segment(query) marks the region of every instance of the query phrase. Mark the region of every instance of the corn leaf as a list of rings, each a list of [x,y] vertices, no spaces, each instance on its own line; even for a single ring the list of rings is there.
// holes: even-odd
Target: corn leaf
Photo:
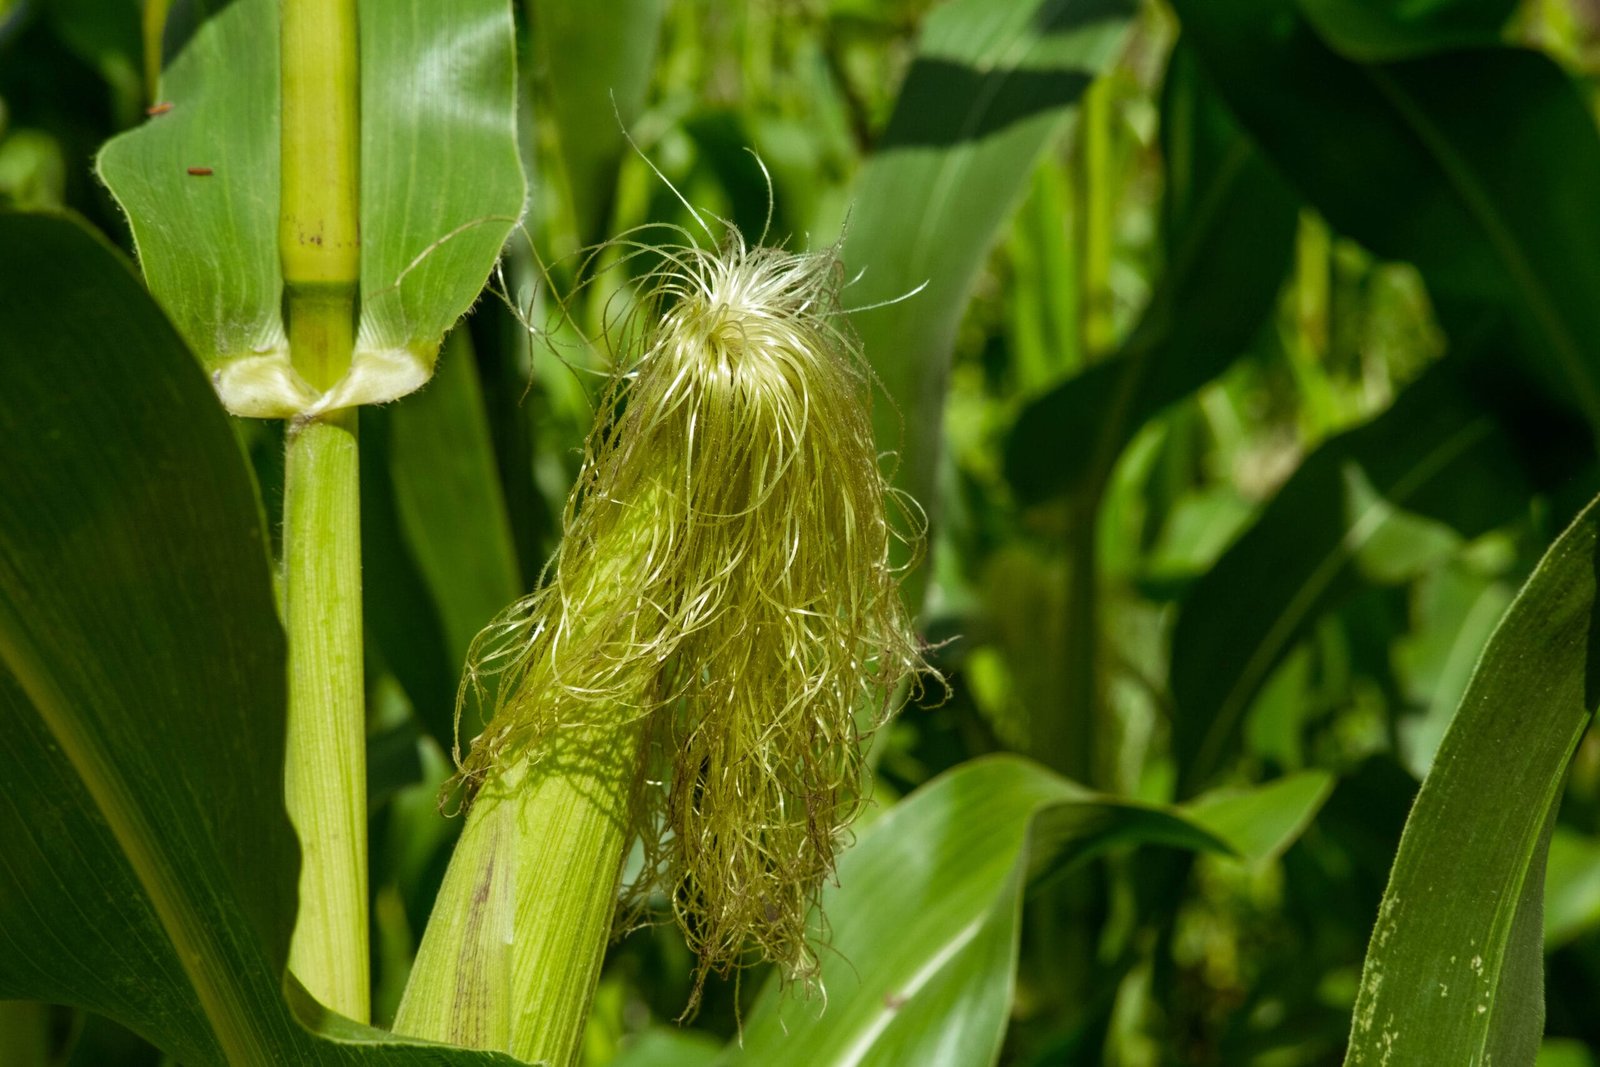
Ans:
[[[1218,375],[1245,351],[1270,314],[1290,261],[1298,215],[1296,199],[1228,113],[1188,49],[1180,46],[1170,62],[1163,97],[1162,131],[1166,174],[1164,228],[1170,260],[1146,311],[1120,351],[1027,403],[1006,442],[1007,481],[1025,502],[1091,489],[1105,478],[1135,432],[1158,411]]]
[[[1465,49],[1389,63],[1353,63],[1329,49],[1306,22],[1274,0],[1179,0],[1175,5],[1187,38],[1227,101],[1263,151],[1331,225],[1383,257],[1410,261],[1420,269],[1452,342],[1491,315],[1510,324],[1505,355],[1552,402],[1580,412],[1593,424],[1600,424],[1600,263],[1592,252],[1600,243],[1600,215],[1591,192],[1600,185],[1600,133],[1572,80],[1546,55],[1517,49]]]
[[[0,363],[8,386],[0,392],[0,453],[29,458],[11,469],[0,502],[0,837],[1,997],[67,1003],[113,1017],[188,1063],[433,1064],[511,1063],[508,1058],[416,1046],[329,1015],[296,990],[287,1004],[280,989],[295,906],[298,854],[281,797],[286,653],[274,606],[262,512],[241,449],[200,368],[125,262],[95,235],[63,217],[0,215]]]
[[[852,319],[891,402],[876,406],[879,446],[901,452],[899,482],[926,508],[931,508],[946,380],[957,327],[971,286],[1001,226],[1023,194],[1033,162],[1058,131],[1088,84],[1115,57],[1135,6],[1125,0],[1045,0],[999,5],[987,0],[958,0],[932,11],[925,23],[919,48],[880,144],[862,173],[843,253],[849,275],[865,272],[847,291],[847,305],[862,308]],[[867,311],[866,306],[903,297],[925,284],[918,295]]]
[[[1366,581],[1391,582],[1408,576],[1381,572],[1406,556],[1408,543],[1441,526],[1470,538],[1521,515],[1534,485],[1513,437],[1449,363],[1439,365],[1401,394],[1392,408],[1365,425],[1329,440],[1303,462],[1257,519],[1185,596],[1173,638],[1171,674],[1175,746],[1186,792],[1204,785],[1235,754],[1245,713],[1267,679],[1315,620]]]
[[[1542,899],[1546,853],[1569,762],[1600,701],[1596,686],[1596,532],[1600,509],[1592,503],[1546,553],[1491,638],[1410,814],[1371,938],[1354,1012],[1347,1065],[1531,1064],[1539,1047],[1544,1017]]]
[[[1419,4],[1395,4],[1377,0],[1299,0],[1299,7],[1328,43],[1342,54],[1361,60],[1382,60],[1402,58],[1453,48],[1493,46],[1499,42],[1504,28],[1518,7],[1516,0],[1434,0]]]
[[[600,6],[577,0],[527,0],[533,42],[543,66],[545,93],[558,140],[558,151],[570,198],[578,242],[586,246],[603,240],[615,193],[617,172],[625,146],[623,130],[637,118],[649,87],[664,8],[663,0],[619,0]]]
[[[524,185],[516,143],[513,27],[507,0],[478,0],[442,5],[416,0],[366,0],[361,5],[361,312],[355,362],[345,381],[320,398],[288,367],[278,256],[279,154],[278,5],[270,0],[235,0],[212,13],[171,60],[160,83],[161,104],[141,126],[108,142],[98,158],[99,173],[128,215],[148,285],[205,365],[230,409],[245,415],[286,417],[311,409],[392,400],[426,382],[445,332],[476,298],[523,205]]]
[[[823,895],[829,948],[821,956],[826,1005],[769,987],[745,1025],[742,1045],[730,1048],[721,1063],[829,1067],[834,1065],[932,1063],[976,1065],[996,1062],[1010,1011],[1023,891],[1032,879],[1063,870],[1113,845],[1156,844],[1264,860],[1284,848],[1316,811],[1332,786],[1327,774],[1315,773],[1280,781],[1257,792],[1214,798],[1210,808],[1166,809],[1096,794],[1023,759],[1004,755],[966,763],[917,791],[868,827],[839,863],[838,882]]]
[[[363,427],[363,555],[370,580],[363,587],[368,624],[385,662],[401,683],[428,732],[448,751],[453,741],[456,686],[471,640],[503,608],[526,591],[516,556],[505,497],[492,446],[484,396],[468,332],[457,329],[446,341],[444,356],[431,383],[403,404],[367,412]]]

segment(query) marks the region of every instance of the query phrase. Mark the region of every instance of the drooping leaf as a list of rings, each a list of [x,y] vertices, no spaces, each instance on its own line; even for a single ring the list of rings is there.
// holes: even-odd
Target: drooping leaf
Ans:
[[[1262,786],[1249,789],[1227,789],[1203,795],[1184,807],[1186,814],[1228,843],[1236,854],[1252,862],[1261,862],[1276,857],[1298,838],[1332,792],[1334,781],[1330,774],[1320,771],[1307,771],[1282,778]]]
[[[1544,1017],[1542,903],[1545,862],[1555,807],[1561,796],[1568,763],[1600,700],[1595,688],[1596,598],[1597,505],[1591,504],[1546,553],[1491,639],[1410,814],[1373,931],[1356,1003],[1346,1065],[1455,1063],[1477,1065],[1532,1063],[1539,1046]]]
[[[1440,364],[1403,392],[1390,409],[1366,425],[1332,439],[1307,458],[1253,524],[1187,592],[1173,637],[1171,664],[1175,746],[1186,791],[1202,786],[1223,765],[1237,743],[1245,712],[1267,678],[1314,620],[1360,584],[1364,568],[1390,568],[1429,536],[1427,527],[1405,513],[1415,513],[1470,538],[1520,514],[1534,488],[1511,436],[1448,364]],[[1374,580],[1395,581],[1407,575],[1376,573]]]
[[[1186,48],[1178,47],[1169,66],[1163,99],[1162,132],[1166,170],[1164,227],[1169,260],[1149,306],[1120,352],[1045,393],[1024,408],[1006,444],[1006,477],[1020,498],[1030,502],[1083,489],[1103,478],[1138,428],[1162,408],[1219,374],[1247,347],[1269,315],[1292,255],[1297,215],[1296,200],[1231,117]]]
[[[847,305],[862,307],[903,297],[926,282],[923,292],[893,304],[855,313],[851,318],[890,400],[876,405],[879,446],[901,452],[898,482],[926,508],[931,508],[946,380],[956,331],[971,286],[999,228],[1024,191],[1032,164],[1090,82],[1115,56],[1135,6],[1127,0],[1041,0],[999,5],[985,0],[957,0],[934,10],[924,25],[920,45],[879,146],[861,176],[843,252],[848,274],[865,273],[847,291]]]
[[[10,471],[0,505],[0,839],[1,996],[71,1004],[110,1016],[189,1063],[464,1064],[512,1063],[504,1057],[417,1046],[327,1015],[299,993],[291,1010],[280,989],[294,913],[298,858],[281,794],[286,653],[274,606],[263,519],[242,452],[201,370],[127,265],[108,245],[72,221],[55,217],[0,214],[0,453],[30,458]]]
[[[1236,840],[1259,859],[1283,845],[1313,813],[1328,789],[1327,777],[1318,773],[1274,788],[1264,803],[1235,798],[1207,811],[1162,808],[1101,796],[1016,757],[1002,756],[967,763],[914,793],[870,825],[839,863],[838,884],[824,893],[829,948],[821,957],[827,1005],[768,988],[744,1027],[742,1045],[730,1046],[723,1064],[803,1065],[941,1063],[976,1065],[995,1062],[1010,1010],[1022,892],[1032,876],[1073,865],[1114,844],[1155,844],[1230,853]]]
[[[1459,334],[1460,322],[1497,314],[1512,327],[1505,357],[1553,401],[1582,412],[1592,424],[1600,424],[1600,265],[1592,251],[1600,242],[1600,133],[1575,85],[1551,59],[1539,53],[1505,48],[1448,52],[1389,64],[1362,64],[1342,58],[1324,45],[1307,23],[1274,0],[1176,0],[1187,38],[1242,123],[1265,153],[1333,227],[1385,258],[1410,261],[1420,269],[1448,331]]]
[[[148,285],[207,367],[231,411],[268,418],[395,399],[426,381],[444,333],[474,301],[522,207],[524,186],[516,144],[513,28],[508,0],[471,0],[446,6],[419,1],[367,0],[361,4],[361,314],[352,373],[322,397],[290,369],[280,309],[282,285],[278,261],[279,150],[278,7],[270,0],[233,0],[207,18],[165,69],[159,90],[164,110],[105,146],[98,161],[100,174],[128,214]]]

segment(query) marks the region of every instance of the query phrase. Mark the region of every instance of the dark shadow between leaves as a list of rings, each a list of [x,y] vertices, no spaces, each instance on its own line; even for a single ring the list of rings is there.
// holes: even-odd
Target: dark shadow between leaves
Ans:
[[[1091,72],[1075,69],[1002,69],[987,71],[947,60],[923,57],[915,61],[904,82],[901,95],[882,142],[881,151],[910,147],[946,147],[981,139],[1037,115],[1046,114],[1080,97],[1092,80]]]

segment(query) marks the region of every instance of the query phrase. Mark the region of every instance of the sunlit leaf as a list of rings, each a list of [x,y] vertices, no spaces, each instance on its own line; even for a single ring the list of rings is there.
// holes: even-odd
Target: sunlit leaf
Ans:
[[[1264,859],[1298,833],[1328,793],[1328,776],[1316,774],[1215,802],[1211,809],[1167,809],[1101,796],[1014,756],[969,762],[922,788],[872,823],[839,862],[838,883],[823,895],[829,948],[821,956],[828,1005],[769,988],[744,1026],[742,1046],[731,1047],[723,1063],[825,1067],[829,1065],[933,1063],[979,1065],[995,1062],[1009,1014],[1023,891],[1032,876],[1063,869],[1115,845],[1156,844]]]
[[[843,253],[849,275],[864,272],[846,291],[846,305],[861,308],[884,301],[899,302],[854,314],[853,322],[890,399],[876,408],[879,445],[901,452],[899,483],[931,510],[945,387],[956,330],[971,286],[1000,227],[1025,190],[1032,163],[1058,130],[1091,80],[1114,58],[1133,12],[1132,0],[1041,0],[999,5],[987,0],[958,0],[935,9],[925,21],[918,51],[882,139],[860,179]]]
[[[1594,686],[1597,507],[1592,504],[1556,542],[1529,578],[1488,645],[1411,812],[1373,932],[1355,1008],[1347,1064],[1440,1063],[1479,1065],[1530,1063],[1538,1050],[1544,1018],[1542,904],[1545,862],[1555,807],[1561,797],[1568,763],[1600,700]]]
[[[321,396],[291,370],[280,308],[282,285],[278,260],[279,152],[278,5],[270,0],[233,0],[208,17],[167,66],[160,85],[161,102],[142,126],[110,141],[99,157],[99,172],[127,213],[148,285],[208,369],[227,406],[239,414],[278,417],[354,404],[393,400],[426,382],[445,332],[472,303],[522,209],[524,186],[516,145],[514,50],[508,0],[470,0],[445,6],[418,0],[366,0],[361,5],[361,304],[359,336],[351,374]]]

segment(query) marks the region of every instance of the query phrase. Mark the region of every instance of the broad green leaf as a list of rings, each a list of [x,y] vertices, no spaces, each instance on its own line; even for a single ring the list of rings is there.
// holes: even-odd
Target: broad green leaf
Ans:
[[[453,743],[457,685],[470,641],[502,609],[524,592],[471,344],[464,329],[452,332],[433,381],[404,404],[374,410],[364,415],[362,496],[366,618],[383,660],[404,688],[422,724],[447,752]]]
[[[1367,424],[1328,441],[1304,461],[1255,522],[1191,588],[1183,602],[1173,638],[1171,660],[1175,745],[1185,792],[1203,785],[1223,766],[1237,744],[1245,712],[1279,662],[1304,634],[1308,625],[1368,578],[1378,581],[1404,580],[1393,565],[1420,545],[1425,553],[1444,531],[1412,516],[1421,516],[1470,538],[1519,515],[1534,488],[1509,434],[1447,364],[1439,364],[1401,394],[1390,409]]]
[[[296,992],[293,1011],[280,992],[293,916],[298,855],[282,800],[284,643],[275,612],[263,520],[243,454],[200,369],[125,262],[102,241],[66,218],[0,215],[0,360],[8,387],[0,393],[0,454],[30,458],[10,469],[0,503],[0,797],[0,937],[0,996],[67,1003],[113,1017],[188,1063],[437,1064],[511,1063],[503,1057],[416,1046],[329,1016]]]
[[[1308,771],[1285,777],[1255,788],[1219,790],[1199,797],[1183,809],[1188,816],[1229,844],[1235,854],[1251,862],[1262,862],[1275,858],[1298,838],[1332,792],[1335,783],[1331,774],[1319,771]]]
[[[172,109],[150,116],[143,125],[108,142],[98,158],[98,172],[127,214],[147,285],[208,371],[233,373],[255,361],[288,358],[280,311],[282,284],[278,261],[279,147],[276,5],[262,0],[234,0],[210,16],[166,67],[157,92]]]
[[[1339,57],[1278,0],[1176,0],[1187,39],[1259,147],[1333,226],[1385,258],[1411,261],[1421,270],[1448,329],[1491,310],[1512,324],[1511,362],[1549,397],[1600,424],[1600,261],[1592,252],[1600,243],[1600,134],[1576,86],[1550,58],[1534,52],[1510,49],[1459,51],[1386,64],[1359,64]]]
[[[1340,53],[1359,60],[1389,60],[1455,48],[1494,46],[1500,41],[1504,27],[1519,7],[1517,0],[1425,0],[1419,3],[1398,4],[1384,0],[1298,0],[1300,8],[1327,42]]]
[[[1569,761],[1600,700],[1595,690],[1597,505],[1591,504],[1547,552],[1491,638],[1407,822],[1372,935],[1353,1018],[1347,1065],[1426,1065],[1448,1063],[1469,1067],[1531,1063],[1539,1047],[1544,1015],[1542,901],[1546,852]]]
[[[545,94],[557,135],[559,156],[569,191],[579,244],[591,245],[604,237],[625,142],[623,133],[642,109],[650,83],[664,8],[662,0],[619,0],[599,6],[581,0],[527,0],[533,38],[543,69]]]
[[[31,459],[11,467],[0,503],[0,657],[4,670],[7,822],[5,926],[13,945],[0,959],[4,994],[58,1000],[115,1015],[130,1005],[104,997],[151,998],[135,1028],[169,1016],[176,1029],[162,1042],[197,1060],[215,1059],[218,1048],[184,979],[217,987],[219,1025],[240,1025],[243,1039],[280,1040],[236,1006],[255,988],[275,992],[293,919],[297,853],[281,801],[283,641],[273,604],[262,515],[233,436],[182,345],[123,264],[95,238],[67,221],[43,216],[0,216],[0,346],[7,386],[0,398],[0,452]],[[110,967],[121,955],[151,961],[150,974]],[[136,877],[143,893],[109,892]],[[59,939],[77,937],[80,951],[62,953]],[[75,915],[80,906],[99,921],[88,927]]]
[[[510,0],[364,0],[360,3],[362,92],[361,197],[361,319],[356,358],[413,360],[430,370],[445,333],[474,302],[522,210],[526,191],[517,144],[515,38]],[[366,400],[377,403],[404,394],[393,392]],[[406,392],[428,380],[425,372]]]
[[[864,272],[846,291],[846,305],[860,308],[851,319],[888,396],[874,412],[880,446],[900,452],[899,481],[925,508],[931,507],[947,374],[956,332],[971,285],[1004,220],[1024,192],[1033,163],[1095,75],[1114,58],[1133,12],[1132,0],[1043,0],[1005,5],[982,0],[957,0],[934,10],[926,20],[918,50],[880,144],[861,177],[843,251],[849,277]],[[867,311],[870,304],[899,301]]]
[[[1253,850],[1278,848],[1326,796],[1326,776],[1316,775],[1279,787],[1263,805],[1238,798],[1221,804],[1214,827],[1205,812],[1160,808],[1096,794],[1017,757],[1003,756],[972,761],[926,785],[872,823],[839,862],[837,883],[824,893],[828,948],[821,953],[826,1005],[769,987],[744,1026],[742,1046],[730,1047],[723,1063],[825,1067],[830,1065],[940,1063],[979,1065],[996,1061],[1011,1006],[1022,893],[1030,878],[1067,867],[1113,845],[1152,844],[1230,853],[1229,833]],[[1280,810],[1264,833],[1245,809],[1261,815],[1269,805]]]
[[[390,410],[389,460],[398,509],[407,541],[439,609],[454,667],[459,667],[473,638],[500,610],[527,591],[519,569],[489,430],[487,412],[470,339],[464,329],[453,332],[433,382],[410,402]]]
[[[1298,206],[1292,195],[1232,119],[1185,47],[1173,54],[1166,81],[1161,128],[1166,166],[1165,234],[1169,261],[1148,308],[1120,352],[1035,399],[1022,412],[1005,446],[1008,483],[1025,502],[1083,490],[1102,481],[1135,432],[1159,410],[1219,374],[1248,346],[1271,312],[1293,251]]]
[[[278,5],[270,0],[233,0],[207,18],[165,69],[158,94],[170,107],[105,146],[98,171],[128,215],[148,285],[209,371],[228,409],[247,416],[284,417],[395,399],[426,382],[445,331],[473,303],[522,207],[524,187],[516,145],[513,26],[508,0],[465,0],[445,6],[420,0],[364,0],[360,7],[362,84],[360,329],[352,371],[328,393],[319,395],[290,369],[280,306],[282,286],[278,258],[279,150]]]

